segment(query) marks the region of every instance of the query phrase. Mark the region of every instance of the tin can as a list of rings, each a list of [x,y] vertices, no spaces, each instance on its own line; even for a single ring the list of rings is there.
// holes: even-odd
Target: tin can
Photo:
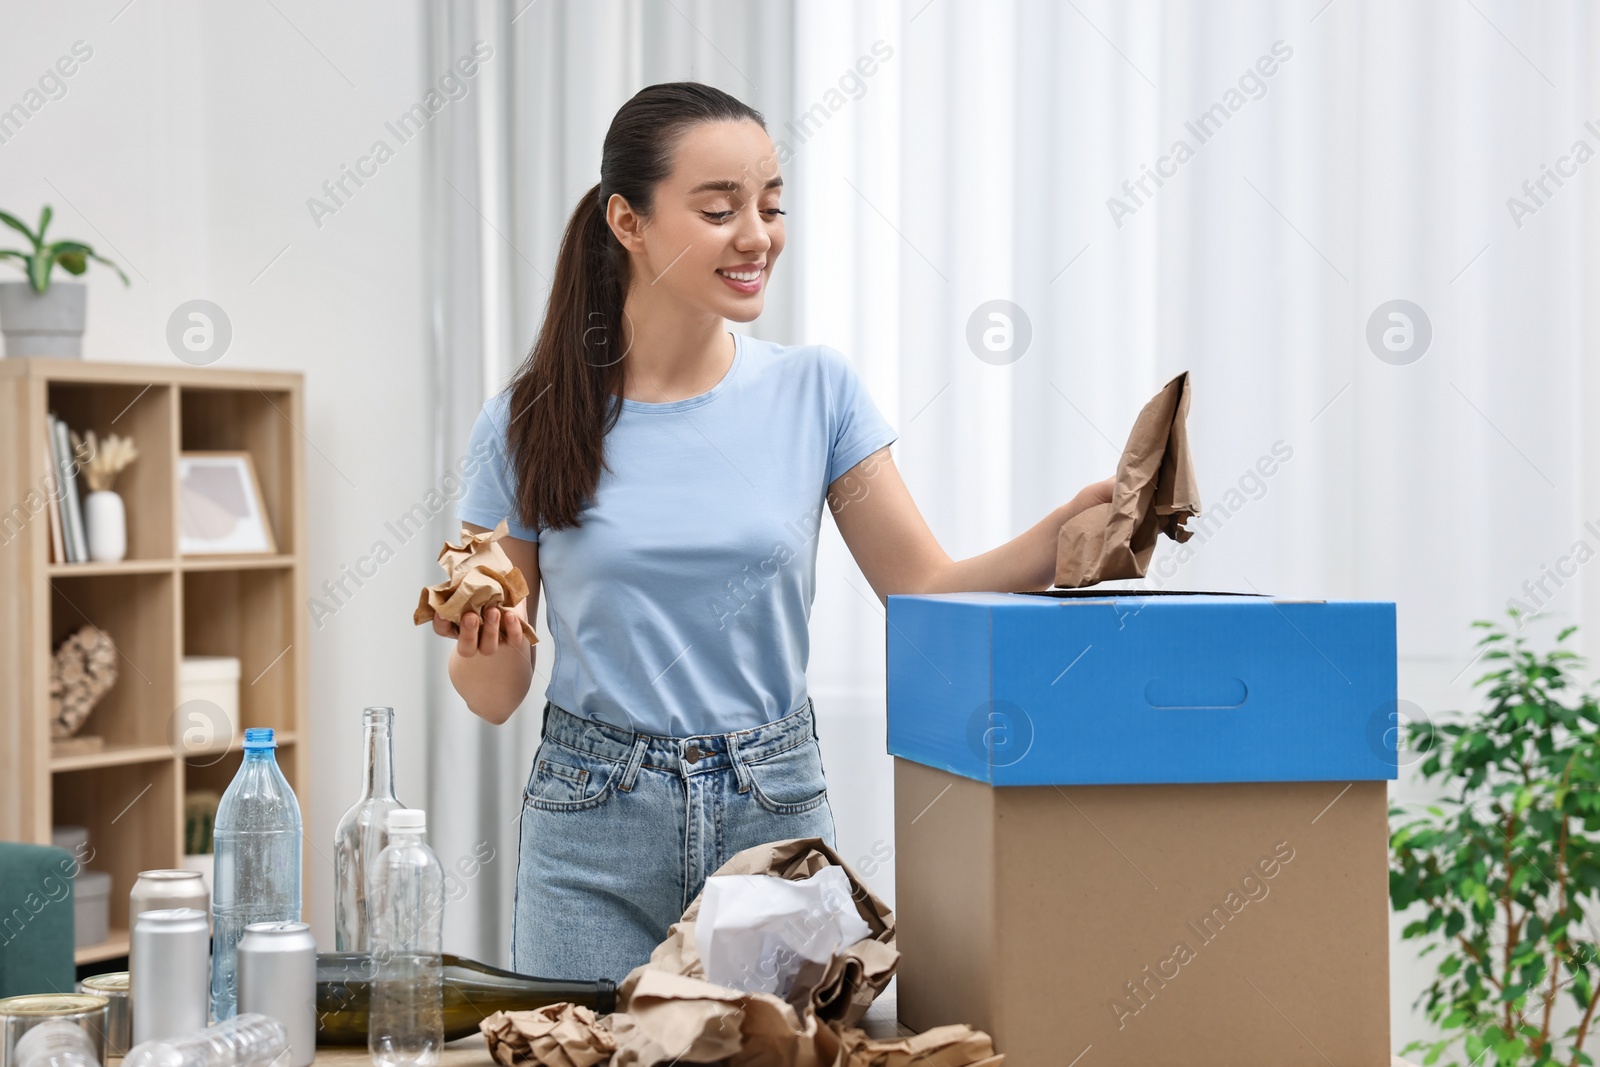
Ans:
[[[206,1027],[209,1019],[209,935],[205,912],[191,908],[147,910],[136,919],[132,939],[134,969],[131,973],[131,988],[139,990],[132,1000],[132,1042],[136,1045],[146,1041],[181,1037]]]
[[[104,996],[81,994],[29,994],[0,999],[0,1067],[16,1067],[15,1045],[27,1031],[44,1022],[55,1019],[71,1022],[84,1030],[103,1064],[105,1057],[104,1032],[108,1002]]]
[[[194,908],[206,913],[209,921],[210,898],[201,872],[194,870],[172,869],[159,869],[139,872],[129,895],[128,930],[132,930],[140,914],[152,910],[183,908]],[[130,972],[133,965],[133,950],[130,944]]]
[[[108,1002],[104,1038],[104,1056],[124,1056],[131,1045],[131,1023],[130,974],[126,971],[94,975],[78,982],[78,992],[105,997]]]
[[[263,1014],[281,1021],[289,1035],[289,1067],[308,1067],[315,1058],[316,1024],[316,943],[305,922],[276,921],[247,924],[237,949],[238,1012]]]

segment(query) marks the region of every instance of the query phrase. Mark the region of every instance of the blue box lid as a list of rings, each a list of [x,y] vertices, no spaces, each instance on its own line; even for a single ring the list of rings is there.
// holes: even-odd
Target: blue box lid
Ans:
[[[968,593],[892,595],[887,598],[887,737],[889,754],[995,785],[1035,785],[1396,779],[1397,775],[1397,679],[1395,605],[1391,602],[1278,600],[1267,596],[1054,590],[1044,593]]]

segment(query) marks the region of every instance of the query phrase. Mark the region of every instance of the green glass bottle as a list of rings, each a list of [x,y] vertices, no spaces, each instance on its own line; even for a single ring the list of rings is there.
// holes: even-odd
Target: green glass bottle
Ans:
[[[588,1007],[598,1015],[616,1010],[616,985],[612,980],[580,981],[539,978],[503,970],[449,953],[442,955],[444,1035],[447,1042],[476,1032],[481,1020],[498,1011],[532,1010],[552,1003],[567,1002]],[[362,1046],[367,1044],[371,986],[376,970],[372,956],[366,953],[322,953],[317,956],[316,981],[317,1045]]]

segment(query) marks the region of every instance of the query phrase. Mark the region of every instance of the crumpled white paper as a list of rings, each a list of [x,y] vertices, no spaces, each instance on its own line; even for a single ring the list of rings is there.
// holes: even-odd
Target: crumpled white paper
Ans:
[[[706,881],[693,935],[709,982],[747,992],[766,992],[789,1000],[797,976],[806,962],[825,963],[837,952],[872,934],[851,898],[851,883],[842,867],[829,866],[804,879],[792,880],[766,875],[712,875]]]

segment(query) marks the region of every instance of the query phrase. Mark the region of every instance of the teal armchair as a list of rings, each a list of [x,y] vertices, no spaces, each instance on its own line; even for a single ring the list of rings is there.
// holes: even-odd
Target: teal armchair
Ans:
[[[75,989],[73,857],[66,849],[0,841],[0,997],[42,992],[71,992]]]

